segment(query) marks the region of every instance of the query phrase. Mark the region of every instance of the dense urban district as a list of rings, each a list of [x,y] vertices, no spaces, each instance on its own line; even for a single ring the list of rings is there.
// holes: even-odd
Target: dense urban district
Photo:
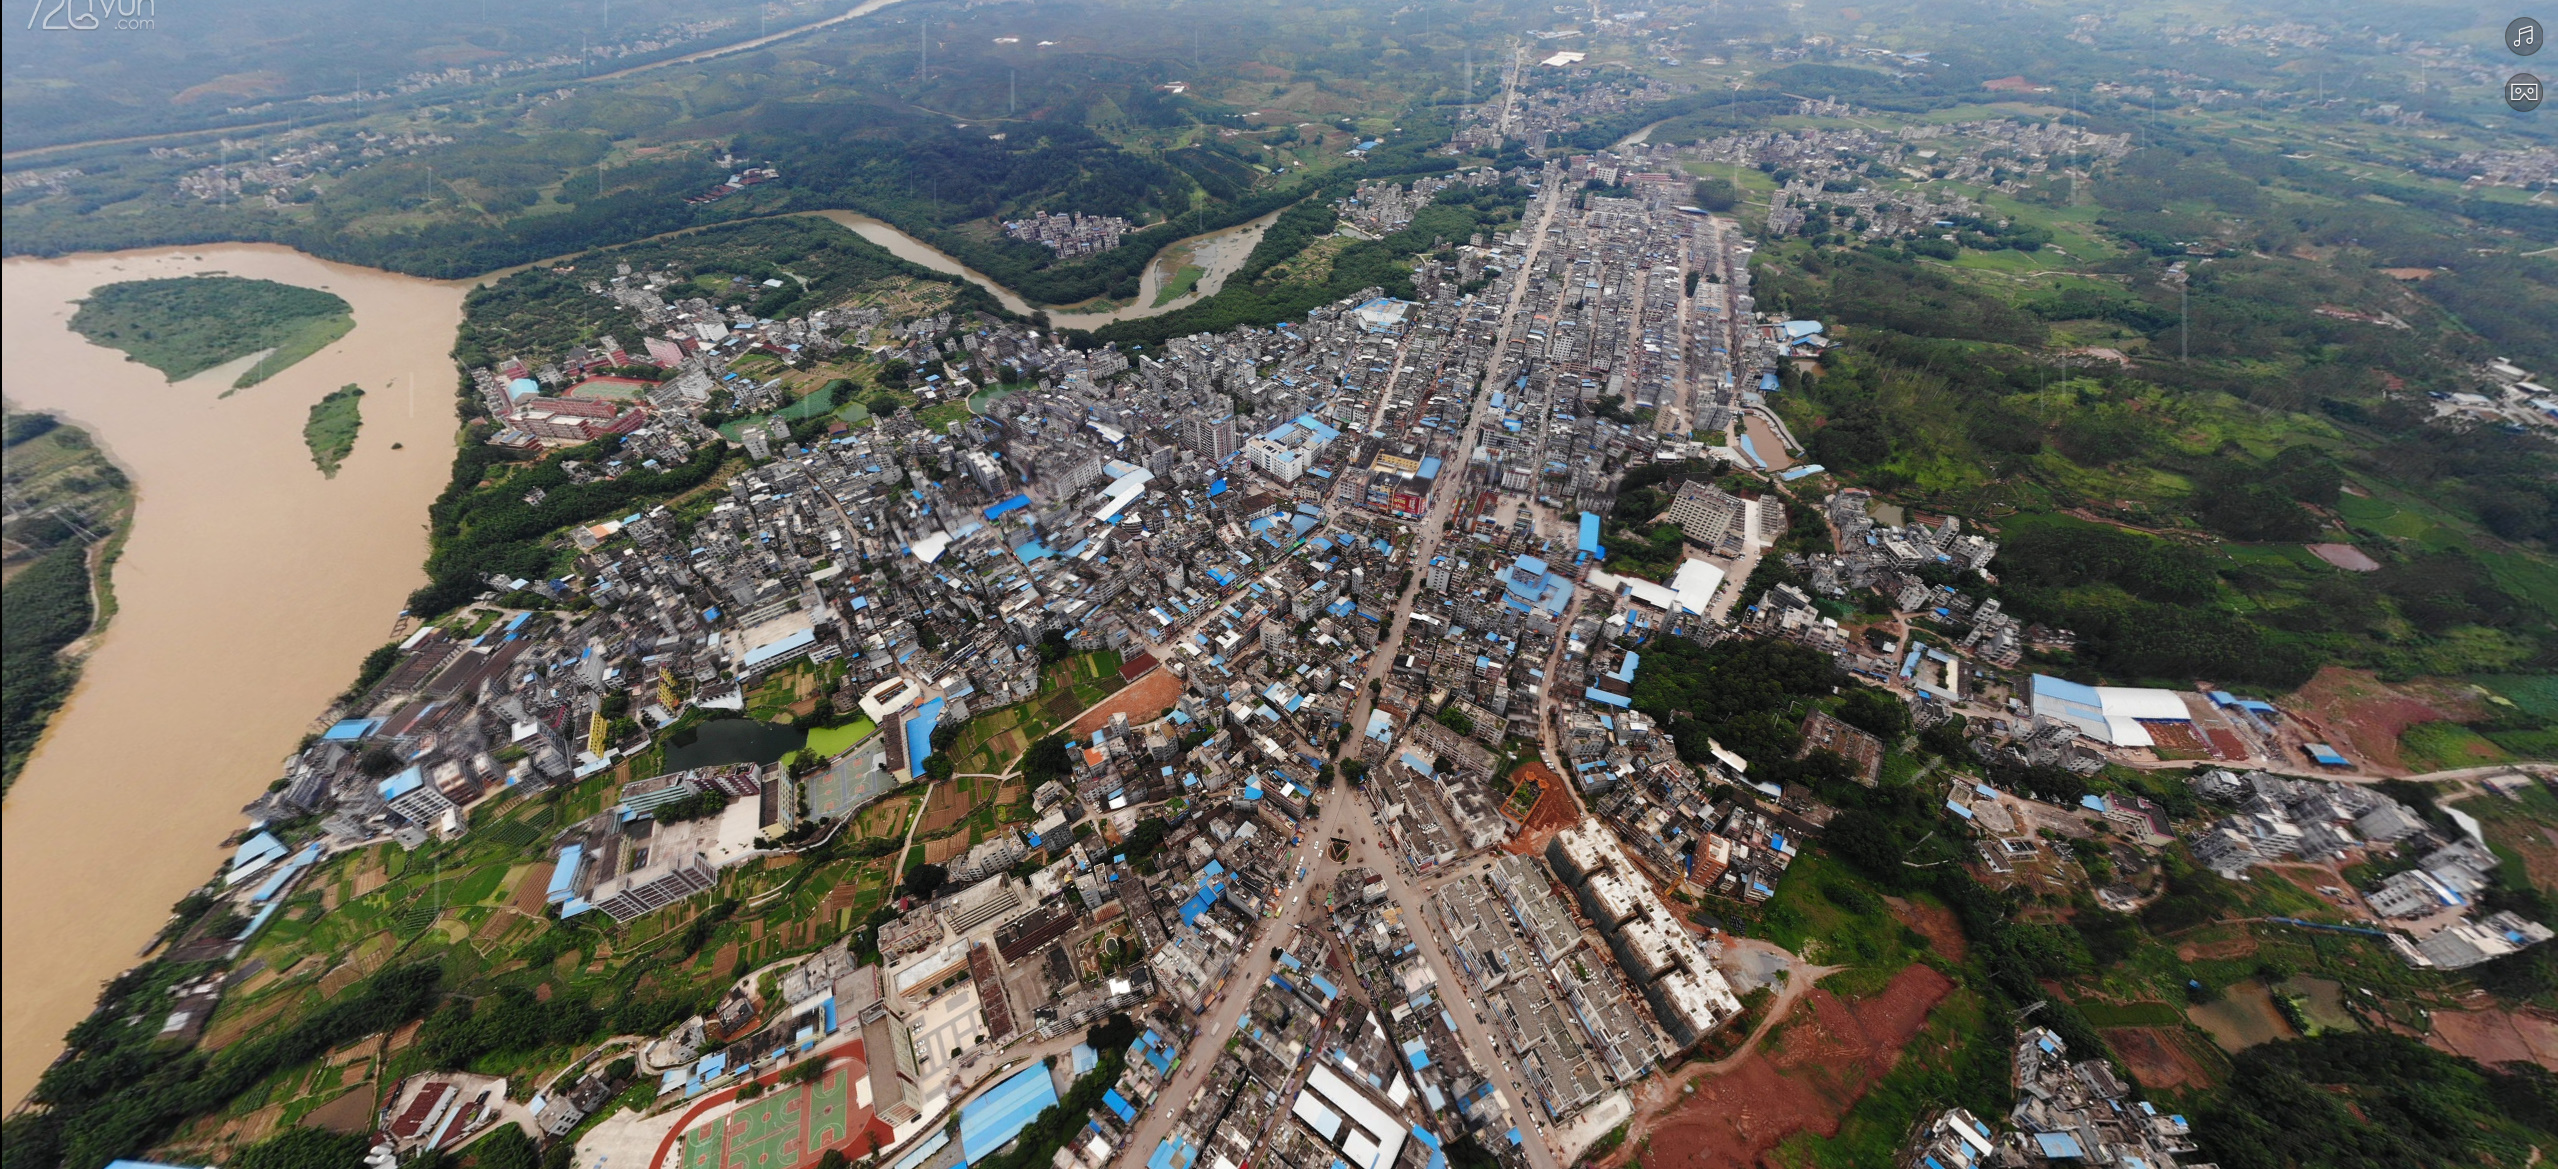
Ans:
[[[410,612],[248,808],[229,863],[184,902],[7,1125],[9,1165],[473,1166],[479,1169],[1529,1169],[1723,1166],[2527,1166],[2558,1146],[2558,683],[2550,448],[2558,401],[2491,313],[2455,317],[2418,249],[2482,271],[2551,241],[2520,161],[2475,161],[2474,199],[2418,231],[2320,165],[2262,167],[2201,146],[2245,95],[2187,73],[2085,115],[2004,74],[1950,98],[1908,38],[1715,35],[1709,10],[1557,18],[1481,61],[1488,91],[1408,110],[1393,141],[1334,132],[1321,182],[1256,163],[1229,207],[1274,216],[1213,296],[1089,332],[1065,331],[814,215],[760,217],[548,259],[474,290],[456,350],[464,438]],[[1004,206],[970,247],[1143,270],[1178,209],[1102,198]],[[714,204],[799,180],[811,142],[733,162]],[[1747,59],[1784,77],[1738,89],[1678,70]]]

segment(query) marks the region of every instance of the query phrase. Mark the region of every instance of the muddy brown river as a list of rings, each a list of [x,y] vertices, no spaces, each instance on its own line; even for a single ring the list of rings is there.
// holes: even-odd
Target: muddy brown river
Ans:
[[[371,649],[392,638],[405,596],[423,581],[426,509],[448,476],[455,425],[451,348],[470,281],[438,282],[326,262],[278,246],[230,244],[0,263],[0,388],[13,409],[51,411],[87,429],[134,479],[139,499],[132,533],[111,577],[119,609],[0,813],[0,1099],[20,1101],[106,981],[132,964],[174,903],[224,861],[218,841],[244,824],[237,811],[281,774],[281,765]],[[357,326],[342,340],[263,384],[222,397],[249,357],[177,384],[67,329],[76,301],[104,283],[213,272],[326,288],[352,304]],[[1276,215],[1174,243],[1147,266],[1138,298],[1112,313],[1051,313],[1057,327],[1087,328],[1176,309],[1218,291]],[[300,434],[310,404],[348,382],[365,387],[360,438],[335,480],[314,468]],[[1031,311],[1021,297],[889,224],[849,212],[821,212],[903,258],[984,285],[1014,312]],[[1158,306],[1155,299],[1183,262],[1205,269],[1192,292]]]
[[[78,686],[7,798],[0,831],[0,1098],[20,1101],[107,980],[131,964],[176,901],[223,863],[220,839],[244,824],[238,810],[281,774],[281,764],[371,649],[389,639],[406,595],[423,581],[426,509],[448,476],[456,429],[450,356],[465,287],[333,264],[270,245],[223,245],[0,263],[0,386],[12,408],[49,410],[87,429],[133,478],[139,495],[131,536],[111,576],[119,609],[89,658]],[[222,399],[241,362],[177,383],[67,330],[75,299],[108,282],[218,271],[326,289],[349,301],[357,324],[342,340],[265,382]],[[322,477],[300,435],[310,405],[348,382],[364,387],[361,436],[335,479]]]

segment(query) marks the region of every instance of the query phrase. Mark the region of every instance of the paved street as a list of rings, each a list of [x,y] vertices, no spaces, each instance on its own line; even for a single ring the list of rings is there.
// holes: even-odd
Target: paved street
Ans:
[[[1229,974],[1171,1082],[1141,1120],[1119,1163],[1128,1169],[1143,1165],[1202,1086],[1207,1072],[1258,986],[1274,968],[1273,948],[1284,943],[1292,925],[1303,919],[1310,928],[1324,928],[1323,914],[1303,915],[1343,867],[1362,866],[1385,876],[1394,901],[1416,917],[1425,894],[1372,825],[1361,825],[1366,805],[1344,784],[1324,795],[1318,815],[1305,825],[1292,865],[1305,864],[1307,877],[1290,888],[1275,919]],[[1349,732],[1341,749],[1341,758],[1353,757],[1374,697],[1366,682],[1382,679],[1401,646],[1424,575],[1420,570],[1436,552],[1461,491],[1444,489],[1434,493],[1405,563],[1414,570],[1373,653],[1346,720]],[[1502,315],[1501,333],[1483,384],[1477,387],[1466,430],[1449,453],[1459,461],[1476,446],[1486,404],[1509,340],[1518,329],[1525,281],[1515,279]],[[1469,1012],[1452,1012],[1471,1061],[1496,1077],[1508,1066],[1484,1028]],[[1412,930],[1445,993],[1459,993],[1462,986],[1435,936],[1425,927]],[[1539,1133],[1513,1080],[1499,1079],[1501,1095],[1523,1133]],[[1533,271],[1558,201],[1549,197],[1532,232],[1523,272]],[[1534,1169],[1558,1169],[1552,1153],[1540,1138],[1523,1145]],[[1347,865],[1330,861],[1324,843],[1335,836],[1352,842]]]

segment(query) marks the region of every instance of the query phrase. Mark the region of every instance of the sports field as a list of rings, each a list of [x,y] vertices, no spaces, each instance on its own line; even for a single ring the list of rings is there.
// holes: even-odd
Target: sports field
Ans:
[[[682,1134],[677,1164],[669,1169],[795,1169],[814,1165],[827,1149],[841,1149],[855,1159],[871,1151],[861,1134],[874,1129],[874,1137],[884,1146],[885,1136],[876,1132],[869,1109],[856,1104],[854,1081],[865,1069],[856,1061],[832,1069],[816,1083],[779,1088],[722,1117]]]

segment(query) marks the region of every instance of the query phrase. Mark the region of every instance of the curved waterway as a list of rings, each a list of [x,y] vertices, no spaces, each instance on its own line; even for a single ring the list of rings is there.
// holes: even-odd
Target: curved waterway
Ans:
[[[0,831],[0,1097],[20,1101],[107,980],[133,963],[175,902],[224,861],[219,844],[372,648],[388,640],[407,593],[423,582],[426,509],[449,476],[455,429],[451,357],[465,287],[330,263],[270,245],[218,245],[0,263],[0,388],[13,408],[52,411],[87,429],[133,478],[139,496],[131,534],[111,577],[119,609],[89,658],[77,687],[8,796]],[[343,339],[265,382],[222,398],[247,358],[177,384],[67,330],[76,301],[104,283],[216,271],[326,289],[350,302],[356,325]],[[301,433],[310,405],[349,382],[363,387],[361,436],[334,480],[315,469]]]
[[[454,433],[452,347],[466,289],[496,276],[446,283],[332,263],[273,245],[228,244],[0,263],[0,369],[12,408],[52,411],[87,429],[137,483],[135,526],[111,577],[119,609],[0,814],[0,1099],[20,1101],[106,981],[130,965],[178,900],[222,863],[218,840],[239,825],[238,809],[260,793],[368,651],[389,638],[405,596],[423,581],[426,509],[448,478]],[[332,290],[354,306],[355,330],[269,381],[221,398],[248,358],[175,384],[66,328],[77,301],[104,283],[218,271]],[[1048,312],[1054,328],[1090,329],[1182,308],[1222,289],[1276,214],[1173,243],[1147,264],[1136,299],[1107,312]],[[361,436],[336,479],[321,477],[300,437],[310,404],[348,382],[365,387]],[[1036,309],[1017,293],[886,222],[849,211],[818,212],[912,263],[978,283],[1016,314]],[[1157,305],[1162,289],[1190,264],[1204,270],[1190,292]]]
[[[1240,267],[1279,212],[1273,212],[1242,224],[1177,241],[1160,251],[1142,273],[1139,294],[1124,307],[1104,312],[1068,312],[1053,308],[1046,309],[1053,328],[1087,330],[1120,321],[1140,319],[1187,306],[1220,290],[1228,277]],[[975,283],[996,297],[1008,311],[1024,315],[1040,310],[1019,294],[925,242],[884,221],[857,212],[835,210],[808,213],[840,224],[906,261]],[[1160,305],[1155,304],[1166,284],[1176,279],[1182,266],[1198,265],[1204,272],[1190,292]]]

